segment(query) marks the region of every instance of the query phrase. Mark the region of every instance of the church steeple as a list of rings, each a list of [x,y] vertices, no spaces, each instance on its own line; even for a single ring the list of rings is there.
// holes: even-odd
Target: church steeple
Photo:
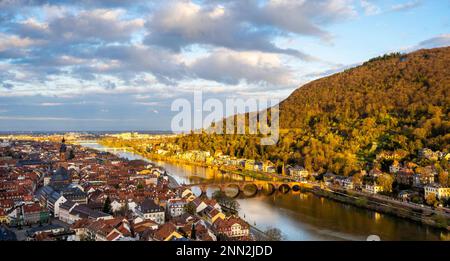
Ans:
[[[65,142],[65,138],[63,137],[61,142],[60,151],[59,149],[60,156],[60,160],[62,161],[66,161],[66,156],[67,148]]]

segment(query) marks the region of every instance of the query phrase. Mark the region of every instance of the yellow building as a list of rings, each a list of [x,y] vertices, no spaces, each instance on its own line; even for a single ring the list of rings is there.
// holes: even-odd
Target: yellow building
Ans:
[[[447,153],[444,157],[446,160],[450,160],[450,153]]]
[[[379,185],[376,185],[366,184],[363,190],[364,190],[364,192],[372,194],[378,194],[378,193],[383,191],[383,187]]]
[[[192,202],[196,197],[193,192],[189,189],[185,189],[182,193],[182,198],[186,199],[187,202]]]
[[[6,212],[1,209],[0,210],[0,223],[4,223],[9,224],[9,220],[10,221],[8,216],[7,216]]]
[[[206,164],[211,165],[214,163],[215,158],[211,156],[209,157],[207,157],[206,160]]]
[[[212,224],[219,218],[223,220],[226,218],[225,214],[220,211],[216,209],[212,209],[209,213],[206,214],[206,216],[208,220]]]
[[[160,241],[170,241],[176,239],[180,239],[184,237],[179,233],[178,234],[176,226],[172,223],[166,223],[159,227],[159,228],[155,233],[153,237],[157,240]]]
[[[147,169],[137,172],[137,174],[142,175],[147,175],[151,174],[151,171]]]
[[[164,241],[170,241],[174,239],[178,239],[183,238],[183,236],[177,232],[175,231],[173,231],[170,235],[165,238]]]
[[[435,194],[436,198],[441,199],[446,199],[450,198],[450,188],[441,186],[442,185],[435,184],[431,184],[424,187],[424,195],[426,199],[430,194]]]
[[[248,170],[254,170],[255,161],[253,160],[246,160],[245,165],[245,169]]]

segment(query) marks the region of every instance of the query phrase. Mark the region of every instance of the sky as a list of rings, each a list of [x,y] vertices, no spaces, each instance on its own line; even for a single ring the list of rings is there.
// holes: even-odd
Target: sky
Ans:
[[[199,0],[133,1],[111,0],[48,1],[42,0],[0,0],[0,131],[85,131],[168,130],[175,112],[171,111],[171,103],[178,98],[193,99],[193,92],[201,90],[204,98],[215,98],[223,101],[228,98],[269,98],[284,99],[295,89],[312,80],[356,66],[369,59],[389,52],[409,52],[420,49],[450,46],[450,0],[264,0]]]

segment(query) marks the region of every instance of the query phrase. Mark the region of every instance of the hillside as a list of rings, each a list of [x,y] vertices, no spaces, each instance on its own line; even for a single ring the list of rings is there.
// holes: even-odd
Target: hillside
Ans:
[[[377,155],[383,152],[397,152],[400,161],[413,161],[420,165],[431,164],[418,158],[418,151],[423,148],[429,148],[435,151],[449,152],[450,130],[449,114],[450,110],[450,47],[428,50],[422,50],[408,54],[393,54],[375,58],[353,69],[314,81],[299,88],[280,104],[280,123],[283,133],[277,146],[260,146],[256,136],[228,135],[188,135],[176,141],[185,149],[197,149],[213,151],[220,150],[232,156],[264,160],[268,159],[278,163],[300,164],[312,171],[324,172],[330,170],[343,175],[347,175],[383,162],[375,161]],[[435,166],[439,169],[447,169],[448,162],[438,162]]]
[[[440,107],[448,110],[450,83],[450,47],[437,49],[423,50],[405,55],[395,54],[376,58],[360,66],[307,84],[293,92],[288,98],[281,103],[281,123],[283,128],[300,128],[309,123],[313,116],[330,118],[337,116],[356,118],[362,118],[382,112],[395,113],[399,115],[426,110],[431,105]]]

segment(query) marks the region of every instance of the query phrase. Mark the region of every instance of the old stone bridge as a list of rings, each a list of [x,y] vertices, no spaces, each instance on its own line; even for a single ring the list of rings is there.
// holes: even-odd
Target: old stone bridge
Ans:
[[[259,193],[266,195],[271,195],[277,191],[284,194],[289,192],[291,190],[295,192],[299,191],[303,188],[307,188],[311,189],[312,185],[308,183],[291,181],[269,181],[256,180],[252,181],[237,181],[217,182],[186,184],[181,185],[180,188],[185,189],[199,188],[202,194],[206,194],[208,188],[223,191],[227,196],[232,197],[238,197],[241,193],[245,196],[249,197],[257,195]]]

